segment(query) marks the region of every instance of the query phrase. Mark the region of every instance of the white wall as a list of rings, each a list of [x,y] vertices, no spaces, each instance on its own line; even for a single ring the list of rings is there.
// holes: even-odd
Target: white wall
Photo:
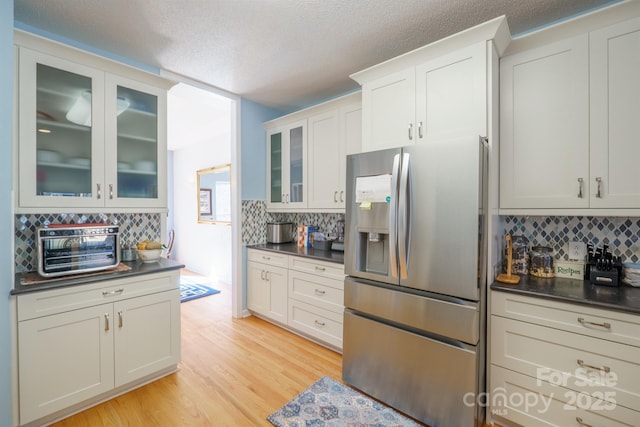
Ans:
[[[169,224],[173,224],[176,234],[171,258],[183,263],[188,269],[216,280],[232,283],[232,228],[224,225],[202,224],[197,222],[198,191],[197,186],[197,170],[210,168],[219,165],[231,163],[231,126],[230,111],[233,105],[230,100],[209,92],[180,84],[170,91],[168,101],[169,117],[168,132],[170,149],[172,149],[173,171],[172,193]]]

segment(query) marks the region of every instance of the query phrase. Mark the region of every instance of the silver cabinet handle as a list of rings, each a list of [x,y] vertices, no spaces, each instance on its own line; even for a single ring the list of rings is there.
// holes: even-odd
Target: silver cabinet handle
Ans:
[[[105,332],[109,331],[110,329],[109,318],[109,314],[107,313],[106,312],[104,316],[105,318]]]
[[[338,191],[335,191],[334,194],[334,203],[337,203],[338,202],[337,198],[338,194]]]
[[[113,197],[113,184],[109,184],[109,197],[112,201]]]
[[[282,203],[285,203],[286,202],[285,193],[282,193]]]
[[[600,323],[596,323],[588,321],[587,322],[584,318],[578,317],[577,321],[584,326],[589,325],[600,327],[610,330],[611,328],[611,324],[607,322]]]
[[[124,312],[120,311],[118,313],[118,324],[119,328],[122,328],[123,326],[123,313]]]
[[[612,370],[609,367],[605,366],[599,367],[592,365],[587,364],[582,360],[578,359],[577,362],[578,365],[583,368],[595,370],[600,371],[605,371],[603,372],[608,373]]]
[[[265,280],[265,271],[263,270],[261,270],[261,280]]]
[[[326,291],[317,289],[315,289],[315,293],[318,295],[322,296],[325,295]]]
[[[290,200],[289,195],[287,192],[286,197],[286,202],[288,205],[289,202],[289,198]]]
[[[326,271],[326,268],[317,266],[315,266],[315,270],[318,271],[322,272]]]
[[[314,322],[317,326],[324,327],[325,325],[325,323],[323,322],[321,322],[317,320],[314,321]]]
[[[111,296],[119,294],[121,294],[125,291],[124,290],[123,288],[119,288],[119,289],[111,291],[103,291],[102,294],[104,296]]]
[[[265,260],[269,260],[272,259],[268,256],[264,256],[263,254],[262,258]]]
[[[270,271],[266,271],[265,273],[265,277],[267,281],[270,281]]]
[[[421,140],[423,137],[423,122],[419,122],[418,127],[418,136]]]
[[[597,187],[596,198],[602,198],[601,188],[602,178],[600,177],[596,177],[595,179],[597,183]]]
[[[340,202],[344,202],[344,191],[340,191]]]
[[[96,184],[97,188],[97,199],[101,199],[101,184],[98,183]]]
[[[583,198],[583,178],[578,178],[579,187],[578,198]]]
[[[579,425],[579,426],[584,427],[593,427],[593,426],[584,422],[581,417],[576,417],[576,420]]]
[[[413,140],[413,125],[411,122],[408,127],[408,138],[409,140]]]

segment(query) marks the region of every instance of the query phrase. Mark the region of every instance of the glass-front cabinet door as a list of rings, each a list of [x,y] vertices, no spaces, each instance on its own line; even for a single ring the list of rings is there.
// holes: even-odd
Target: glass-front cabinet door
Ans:
[[[104,204],[102,182],[104,174],[104,100],[103,96],[104,74],[97,70],[23,48],[20,52],[19,94],[19,168],[20,180],[19,191],[20,205],[37,207],[80,206],[100,206]]]
[[[306,208],[306,149],[306,119],[267,132],[267,172],[268,176],[267,183],[267,208],[273,210],[284,210]]]
[[[166,140],[165,114],[166,110],[166,91],[135,81],[108,74],[106,78],[105,106],[106,130],[105,174],[107,203],[119,206],[152,206],[159,207],[166,206],[166,180],[163,172],[166,168],[166,145],[160,142]]]

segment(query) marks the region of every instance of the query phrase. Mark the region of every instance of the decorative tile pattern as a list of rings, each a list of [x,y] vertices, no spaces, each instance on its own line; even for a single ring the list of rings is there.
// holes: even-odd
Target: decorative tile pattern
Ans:
[[[598,246],[605,244],[609,245],[610,249],[615,256],[620,256],[623,262],[630,262],[637,263],[640,259],[640,217],[591,217],[583,216],[567,217],[557,216],[553,217],[531,216],[503,216],[505,233],[513,235],[524,235],[529,241],[529,246],[550,246],[554,251],[556,258],[568,260],[567,245],[569,241],[580,241]]]
[[[108,223],[120,226],[121,241],[128,244],[143,240],[161,240],[161,214],[155,213],[84,214],[80,213],[63,214],[19,214],[15,216],[15,273],[23,273],[37,269],[36,234],[36,229],[52,224],[61,224]]]
[[[337,235],[337,229],[338,221],[344,220],[344,214],[332,213],[300,213],[266,212],[266,202],[260,200],[242,200],[242,238],[243,244],[248,245],[260,244],[266,242],[266,224],[269,222],[292,222],[294,225],[294,233],[298,225],[313,225],[318,226],[318,230],[327,235]],[[294,234],[292,240],[296,237]]]

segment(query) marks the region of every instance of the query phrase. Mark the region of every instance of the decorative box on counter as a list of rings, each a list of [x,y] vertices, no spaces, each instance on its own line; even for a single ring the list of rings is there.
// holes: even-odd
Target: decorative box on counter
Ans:
[[[312,233],[318,230],[318,226],[306,225],[298,225],[297,240],[298,247],[308,247],[308,248],[312,247]]]
[[[580,281],[584,280],[584,269],[585,265],[581,262],[575,262],[560,260],[556,260],[555,265],[555,277],[575,279]]]

